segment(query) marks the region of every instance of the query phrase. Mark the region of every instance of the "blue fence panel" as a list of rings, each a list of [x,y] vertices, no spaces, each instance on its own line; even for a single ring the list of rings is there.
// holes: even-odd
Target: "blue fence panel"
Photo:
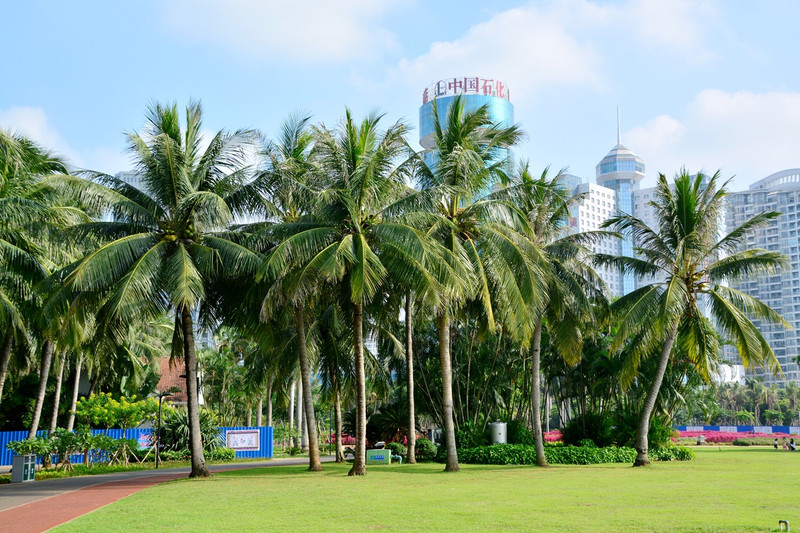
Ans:
[[[219,428],[224,445],[228,446],[227,431],[252,430],[258,430],[259,434],[258,444],[259,450],[236,450],[236,458],[273,458],[273,426],[252,427],[242,426],[235,426],[233,427],[227,427]]]
[[[251,427],[239,426],[235,427],[224,427],[218,428],[224,444],[228,430],[259,430],[259,450],[248,450],[236,451],[236,458],[273,458],[273,426]],[[149,446],[151,436],[153,432],[153,428],[134,428],[125,430],[118,429],[100,430],[92,430],[92,434],[105,434],[113,438],[118,439],[123,437],[136,440],[142,448]],[[13,452],[6,447],[9,442],[27,439],[28,430],[19,431],[0,431],[0,466],[8,466],[12,464]],[[75,464],[83,463],[83,454],[70,455],[71,462]],[[46,436],[47,430],[37,431],[37,436]],[[41,457],[36,460],[41,465]]]

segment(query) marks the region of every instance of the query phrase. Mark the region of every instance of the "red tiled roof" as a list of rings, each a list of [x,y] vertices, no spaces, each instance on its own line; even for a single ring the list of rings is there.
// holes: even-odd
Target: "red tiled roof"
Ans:
[[[160,372],[161,376],[156,389],[160,392],[165,392],[173,388],[181,390],[166,399],[173,403],[187,403],[186,386],[185,379],[179,376],[185,373],[184,360],[175,360],[171,366],[169,357],[160,358]]]

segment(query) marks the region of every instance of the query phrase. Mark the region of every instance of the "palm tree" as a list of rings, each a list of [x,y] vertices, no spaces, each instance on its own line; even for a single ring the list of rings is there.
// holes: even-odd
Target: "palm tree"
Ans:
[[[408,193],[401,167],[396,166],[396,162],[406,148],[406,126],[399,121],[384,131],[379,130],[381,115],[371,114],[358,125],[348,109],[338,129],[333,132],[321,126],[315,130],[315,146],[324,174],[325,188],[318,194],[314,211],[297,222],[275,226],[273,232],[280,242],[270,255],[266,270],[273,280],[289,272],[283,279],[284,293],[308,297],[323,284],[329,288],[341,285],[346,298],[344,302],[352,316],[353,351],[355,371],[357,416],[355,461],[349,475],[365,475],[366,425],[366,398],[364,352],[364,306],[371,300],[387,277],[392,275],[413,280],[422,291],[433,282],[426,269],[429,264],[426,239],[410,225],[393,217],[395,202]]]
[[[564,224],[569,214],[570,207],[580,200],[580,196],[572,196],[561,181],[561,173],[552,179],[547,178],[547,168],[538,179],[531,175],[526,164],[522,164],[515,180],[516,184],[505,192],[510,195],[517,206],[527,216],[530,227],[530,238],[539,254],[531,260],[536,262],[545,274],[545,296],[544,307],[532,309],[534,328],[531,349],[531,416],[534,433],[537,466],[546,466],[541,420],[541,399],[540,368],[543,327],[546,327],[559,355],[571,366],[581,359],[583,337],[581,325],[591,322],[592,300],[602,299],[602,282],[588,263],[590,252],[584,245],[599,237],[602,232],[567,234],[564,230]]]
[[[38,312],[42,296],[36,289],[36,285],[44,281],[53,265],[49,238],[54,230],[64,226],[66,221],[64,211],[58,207],[57,199],[47,193],[44,187],[48,176],[65,173],[67,169],[63,161],[25,137],[0,130],[0,267],[4,275],[0,279],[0,333],[3,337],[0,353],[0,399],[2,395],[15,338],[27,344],[31,326],[26,318]]]
[[[208,476],[201,442],[197,381],[197,360],[194,337],[194,316],[204,299],[208,283],[217,276],[241,269],[254,269],[258,262],[256,254],[227,238],[223,231],[235,215],[250,207],[239,194],[246,179],[246,155],[254,137],[250,131],[217,132],[205,150],[201,151],[202,106],[192,101],[186,108],[183,130],[177,105],[154,104],[148,109],[146,130],[128,135],[128,144],[143,184],[142,190],[108,175],[96,175],[96,180],[107,187],[87,186],[85,190],[111,205],[114,220],[82,225],[77,229],[104,242],[78,263],[67,279],[69,285],[80,291],[102,294],[105,300],[99,315],[106,321],[123,323],[144,316],[156,316],[171,308],[175,313],[173,349],[182,353],[185,365],[192,466],[190,477]]]
[[[650,420],[665,373],[676,343],[707,380],[711,363],[719,356],[720,344],[716,328],[733,340],[745,366],[765,365],[774,372],[780,372],[780,366],[771,348],[748,316],[753,316],[785,325],[786,321],[764,303],[744,293],[724,285],[727,280],[733,280],[776,268],[785,262],[779,253],[746,248],[747,236],[751,230],[779,216],[778,212],[765,212],[755,216],[718,240],[718,223],[724,207],[725,185],[718,186],[719,172],[709,178],[700,173],[692,177],[682,170],[671,185],[663,174],[659,176],[654,200],[650,204],[655,210],[656,228],[651,228],[635,216],[623,213],[607,221],[604,226],[632,236],[638,257],[600,256],[597,260],[602,264],[615,265],[642,277],[648,276],[658,280],[639,288],[617,300],[612,307],[619,318],[618,333],[611,348],[618,350],[623,343],[631,342],[631,368],[636,368],[641,359],[660,349],[658,364],[640,413],[636,441],[637,456],[634,466],[649,465],[647,439]]]
[[[482,305],[488,323],[493,330],[496,316],[512,334],[530,335],[528,311],[532,302],[541,305],[541,290],[529,258],[537,255],[523,233],[527,229],[524,215],[505,199],[487,193],[493,185],[506,179],[507,149],[518,141],[522,134],[517,126],[505,128],[492,123],[487,106],[466,112],[462,98],[456,97],[447,111],[445,123],[441,123],[435,101],[432,114],[435,146],[431,152],[419,158],[418,179],[423,190],[420,197],[430,199],[432,211],[437,215],[429,233],[472,273],[463,292],[455,279],[447,280],[436,311],[442,381],[442,415],[447,452],[446,471],[459,471],[454,431],[450,333],[454,309],[466,299],[475,299]]]
[[[313,137],[308,125],[310,117],[301,115],[293,115],[283,124],[279,141],[268,145],[263,152],[268,164],[249,187],[258,190],[262,213],[267,217],[266,224],[255,224],[243,231],[257,230],[249,242],[250,246],[260,251],[268,251],[280,242],[274,238],[274,226],[297,224],[309,212],[316,189],[314,172],[316,164],[311,152]],[[298,428],[305,419],[304,436],[308,436],[309,462],[309,471],[321,471],[321,465],[313,400],[306,325],[307,317],[306,307],[312,298],[291,282],[298,272],[282,273],[281,279],[271,279],[267,276],[261,276],[273,284],[261,296],[261,320],[268,323],[274,314],[286,308],[290,308],[294,326],[301,380],[302,408],[297,412],[305,415],[298,418]],[[298,397],[298,409],[301,404]]]

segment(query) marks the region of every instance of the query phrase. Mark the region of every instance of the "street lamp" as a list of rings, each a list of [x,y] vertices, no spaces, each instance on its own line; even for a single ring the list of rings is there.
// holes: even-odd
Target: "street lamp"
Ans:
[[[156,436],[156,459],[155,468],[158,469],[160,460],[160,430],[161,424],[162,406],[162,402],[163,398],[173,396],[174,391],[171,389],[168,391],[159,393],[158,396],[159,400],[158,411],[157,423]]]

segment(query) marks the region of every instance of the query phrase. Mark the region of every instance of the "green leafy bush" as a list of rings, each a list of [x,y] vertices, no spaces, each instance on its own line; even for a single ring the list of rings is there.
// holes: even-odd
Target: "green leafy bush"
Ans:
[[[774,446],[774,438],[758,437],[749,437],[747,438],[738,438],[733,440],[732,443],[735,446]],[[781,443],[779,442],[779,448]]]
[[[207,457],[209,460],[220,461],[231,461],[235,460],[235,450],[225,447],[219,447],[209,452]]]
[[[530,429],[525,424],[522,420],[512,420],[507,423],[507,439],[509,444],[519,444],[534,445],[534,436]],[[487,441],[483,444],[489,444]]]
[[[390,450],[393,455],[405,456],[406,452],[406,446],[399,442],[391,442],[386,445],[386,448]]]
[[[164,450],[181,451],[190,449],[189,434],[188,413],[186,409],[176,409],[169,412],[164,416],[161,427],[160,441]],[[204,450],[209,452],[223,445],[222,438],[219,431],[217,418],[213,411],[205,409],[200,409],[200,414],[201,437]]]
[[[594,446],[579,446],[555,445],[547,444],[545,448],[545,455],[549,464],[585,465],[607,463],[631,463],[635,460],[636,452],[633,448],[609,446],[600,448]],[[501,465],[508,464],[531,465],[536,463],[535,446],[515,444],[496,444],[494,445],[458,450],[459,461],[468,464],[490,464]],[[650,457],[656,460],[691,460],[694,456],[693,452],[683,447],[673,446],[660,449]]]
[[[578,445],[585,440],[591,440],[596,446],[603,447],[609,446],[613,444],[612,429],[613,423],[609,416],[602,413],[595,413],[589,412],[584,415],[574,418],[562,429],[562,439],[564,443],[572,445]]]
[[[438,451],[437,446],[427,438],[423,437],[416,440],[415,449],[416,461],[430,461],[435,459]]]
[[[486,445],[489,443],[486,432],[484,430],[482,424],[474,424],[471,422],[462,423],[455,431],[456,444],[457,448],[468,448]]]
[[[33,437],[35,438],[16,441],[12,441],[7,444],[7,448],[17,455],[32,455],[43,456],[49,454],[51,449],[51,444],[50,440],[42,437]]]
[[[637,409],[630,408],[619,410],[615,415],[614,422],[615,426],[611,432],[612,438],[614,443],[619,446],[624,446],[635,447],[635,442],[638,425],[639,414]],[[665,417],[656,415],[651,421],[648,434],[648,444],[650,448],[655,448],[664,447],[672,443],[671,439],[676,433],[672,425],[670,420]]]
[[[671,445],[656,448],[648,450],[648,454],[651,460],[659,461],[686,460],[692,460],[695,456],[694,452],[690,449],[684,446]]]
[[[174,451],[170,450],[166,450],[161,452],[160,456],[162,461],[186,461],[190,460],[190,455],[188,450]]]

